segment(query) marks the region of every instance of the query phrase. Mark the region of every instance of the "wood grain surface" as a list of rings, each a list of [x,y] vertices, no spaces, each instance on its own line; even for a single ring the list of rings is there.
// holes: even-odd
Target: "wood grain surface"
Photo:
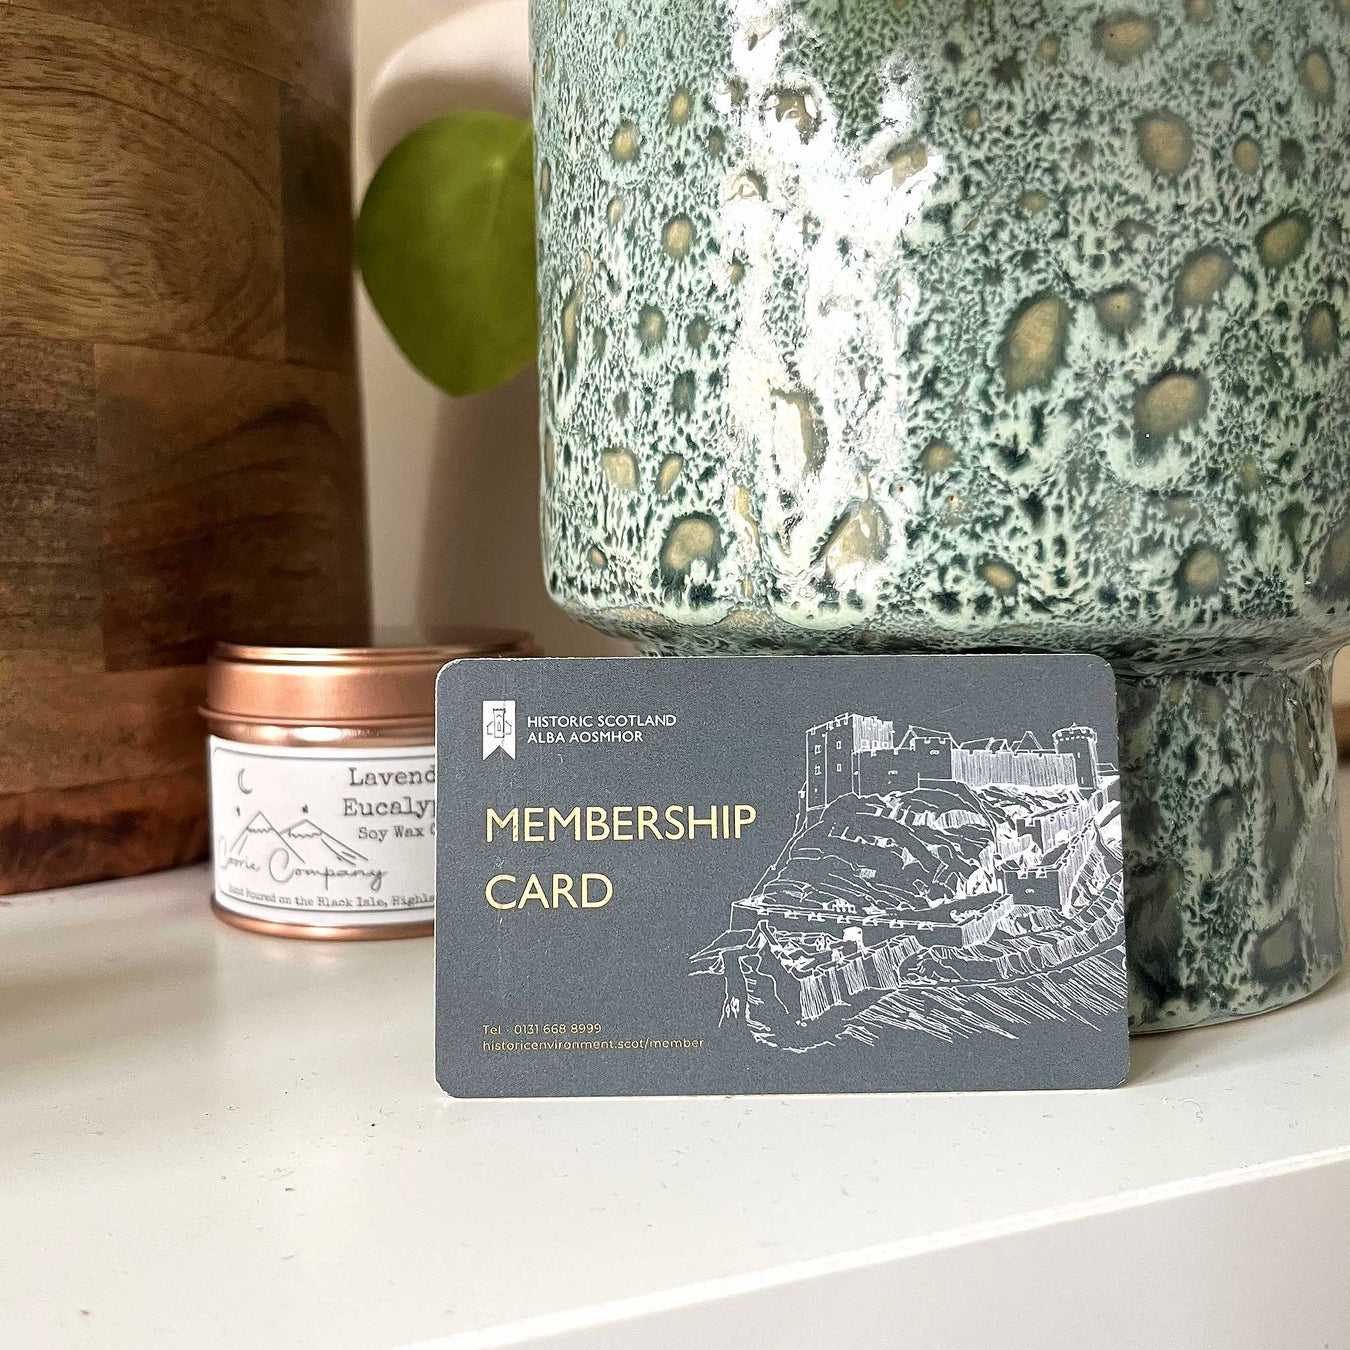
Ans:
[[[352,13],[350,0],[12,0],[15,5],[167,42],[204,56],[214,63],[226,63],[257,71],[306,92],[345,117],[350,105],[350,40]]]
[[[196,861],[205,855],[208,841],[204,772],[198,768],[181,773],[100,785],[0,797],[0,855],[4,860],[4,894],[41,889],[64,884],[137,874]]]
[[[368,620],[361,462],[354,393],[350,264],[348,0],[0,0],[0,894],[142,871],[200,858],[206,849],[202,659],[217,638],[298,643],[365,640]]]
[[[354,344],[354,321],[350,280],[352,273],[352,223],[350,189],[350,133],[347,119],[295,89],[282,88],[280,122],[284,236],[286,353],[288,360],[333,368],[351,364]]]
[[[361,463],[356,444],[354,402],[349,374],[229,358],[126,348],[99,348],[96,357],[97,412],[103,517],[104,655],[110,671],[202,661],[218,637],[265,643],[348,644],[366,638],[366,580],[362,538]]]
[[[285,353],[278,85],[249,69],[209,63],[194,52],[136,35],[9,5],[0,11],[0,332],[86,342],[117,342],[282,357]]]
[[[108,675],[99,656],[57,658],[9,653],[0,662],[0,794],[16,794],[100,784],[192,769],[200,763],[203,729],[197,710],[204,692],[204,672],[200,665]]]
[[[80,344],[0,337],[0,556],[0,653],[98,654],[101,649],[101,599],[97,449],[92,351]]]

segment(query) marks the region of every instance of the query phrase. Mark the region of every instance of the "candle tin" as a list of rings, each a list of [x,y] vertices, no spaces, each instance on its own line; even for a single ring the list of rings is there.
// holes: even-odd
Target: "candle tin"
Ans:
[[[448,660],[470,657],[536,655],[528,635],[508,630],[458,629],[424,645],[353,648],[275,647],[221,643],[208,661],[206,702],[201,711],[207,724],[212,839],[213,909],[221,919],[240,928],[278,936],[326,939],[394,938],[430,934],[433,928],[435,808],[434,696],[436,675]]]

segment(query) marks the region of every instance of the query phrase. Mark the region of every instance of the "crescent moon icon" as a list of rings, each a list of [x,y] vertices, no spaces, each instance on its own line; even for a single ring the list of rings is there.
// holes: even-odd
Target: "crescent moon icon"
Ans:
[[[238,791],[244,795],[251,795],[253,790],[246,786],[244,779],[245,775],[245,769],[239,769],[237,776],[237,783]]]

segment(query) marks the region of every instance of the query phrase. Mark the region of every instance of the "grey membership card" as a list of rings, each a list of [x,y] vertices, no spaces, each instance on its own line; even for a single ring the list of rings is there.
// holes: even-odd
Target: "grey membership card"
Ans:
[[[1113,674],[1101,659],[1079,655],[462,660],[445,667],[438,682],[437,1079],[455,1097],[861,1092],[1108,1087],[1121,1083],[1128,1069],[1118,757]]]

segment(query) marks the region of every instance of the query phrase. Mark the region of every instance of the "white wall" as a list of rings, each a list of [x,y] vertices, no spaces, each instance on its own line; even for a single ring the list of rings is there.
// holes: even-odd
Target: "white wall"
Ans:
[[[390,629],[454,623],[495,624],[529,628],[550,654],[592,654],[628,650],[569,619],[548,599],[542,580],[538,531],[538,462],[535,372],[528,371],[502,389],[456,401],[437,391],[407,364],[358,286],[358,331],[366,442],[373,601],[376,624]],[[530,111],[526,0],[356,0],[354,182],[357,203],[380,160],[401,137],[435,116],[460,108],[490,108],[526,117]]]

